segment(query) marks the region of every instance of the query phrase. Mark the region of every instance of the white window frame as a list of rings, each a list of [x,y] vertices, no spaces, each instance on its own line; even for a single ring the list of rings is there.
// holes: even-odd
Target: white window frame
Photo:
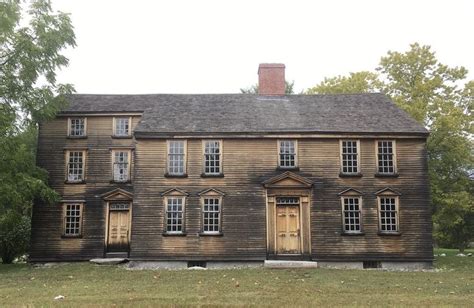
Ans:
[[[220,234],[222,231],[222,200],[223,200],[222,196],[210,195],[203,195],[201,197],[202,223],[202,233],[205,234]],[[217,219],[218,221],[217,226],[217,230],[211,230],[213,231],[205,230],[206,226],[205,222],[206,218],[206,213],[212,213],[217,214]],[[218,200],[218,211],[206,211],[205,208],[206,204],[206,200],[210,200],[211,199]],[[212,224],[213,227],[216,224]],[[207,219],[210,220],[209,216]]]
[[[164,233],[169,234],[184,234],[185,232],[186,210],[186,197],[184,196],[175,195],[171,195],[169,196],[165,196],[164,199],[165,214],[164,217]],[[181,204],[182,208],[181,213],[181,230],[168,230],[168,228],[176,224],[168,224],[168,216],[171,211],[169,211],[168,205],[168,201],[173,199],[177,200],[181,200]],[[179,211],[176,212],[179,213]]]
[[[397,154],[396,140],[386,139],[382,139],[384,140],[376,140],[375,143],[376,163],[376,172],[377,174],[386,175],[392,175],[397,174]],[[391,142],[392,144],[392,154],[393,172],[380,172],[380,167],[379,152],[379,148],[378,146],[379,142]]]
[[[212,140],[202,140],[203,170],[203,174],[208,175],[219,175],[223,174],[223,141],[214,139]],[[219,161],[218,159],[219,165],[219,172],[206,172],[206,169],[207,155],[218,155],[219,157]],[[206,153],[206,147],[207,143],[211,143],[212,142],[217,142],[219,145],[219,153],[217,154],[210,154]]]
[[[386,194],[388,195],[383,195],[377,196],[377,205],[379,228],[379,233],[386,234],[396,234],[400,233],[400,221],[399,200],[399,196],[397,195],[392,195]],[[382,220],[381,199],[385,199],[387,198],[394,199],[395,203],[395,211],[390,210],[390,211],[383,210],[385,211],[383,212],[395,212],[395,224],[390,223],[389,225],[393,226],[394,225],[396,226],[396,230],[382,230],[382,225],[383,227]]]
[[[87,117],[69,117],[67,123],[68,127],[67,128],[67,136],[69,137],[76,138],[80,138],[87,137]],[[83,119],[84,123],[84,127],[83,134],[81,135],[71,135],[72,129],[72,120],[76,120],[74,119]]]
[[[341,174],[354,175],[359,174],[361,173],[360,162],[360,140],[350,139],[341,139],[340,142],[340,172]],[[355,142],[356,144],[356,150],[357,152],[355,153],[356,157],[357,168],[355,172],[352,172],[344,171],[344,156],[345,154],[349,155],[353,155],[353,153],[349,154],[343,152],[344,148],[344,142]]]
[[[120,117],[118,116],[113,118],[113,136],[118,137],[129,137],[131,136],[132,124],[132,117],[128,117],[126,116]],[[117,127],[118,121],[121,119],[128,119],[128,130],[127,134],[118,134],[117,131]]]
[[[86,170],[87,152],[86,150],[78,149],[69,149],[71,150],[66,150],[66,160],[65,158],[66,166],[66,182],[71,183],[80,183],[85,181],[86,179]],[[70,165],[71,153],[74,153],[72,152],[78,153],[82,153],[82,168],[81,179],[77,180],[73,179],[70,179],[69,174],[70,176]]]
[[[293,169],[298,168],[298,140],[294,139],[280,139],[278,140],[277,141],[277,152],[278,168],[285,169]],[[281,144],[282,142],[286,142],[288,141],[293,142],[294,144],[294,166],[282,166],[281,163],[282,162],[281,159],[280,155],[282,154],[281,151]],[[292,154],[287,154],[290,155]]]
[[[187,140],[181,139],[174,139],[170,140],[167,140],[167,153],[166,157],[167,161],[166,168],[166,174],[172,176],[185,176],[187,173]],[[170,172],[170,167],[171,169],[170,162],[171,164],[170,158],[171,155],[183,155],[183,172]],[[183,154],[171,154],[170,151],[170,147],[172,142],[183,142]]]
[[[111,157],[112,165],[112,180],[113,182],[122,183],[131,182],[131,171],[132,165],[131,167],[132,158],[131,160],[132,152],[130,149],[114,149],[110,152],[112,153]],[[115,170],[116,164],[119,164],[115,161],[116,157],[116,153],[122,153],[120,152],[127,153],[127,160],[126,165],[127,163],[127,168],[126,175],[127,173],[127,178],[126,180],[122,180],[116,179],[116,175]]]
[[[347,195],[345,196],[341,196],[341,200],[342,220],[342,227],[343,233],[348,234],[359,234],[363,232],[362,215],[362,198],[361,196],[353,195]],[[357,225],[357,224],[353,224],[349,222],[349,224],[346,224],[346,212],[358,212],[358,217],[359,223],[358,223],[359,230],[348,230],[347,231],[346,226]],[[347,199],[351,199],[358,200],[358,209],[357,211],[353,210],[345,210],[345,200]],[[348,218],[349,219],[351,219],[350,214]],[[354,219],[355,221],[355,216]]]
[[[78,237],[82,236],[83,211],[84,203],[76,202],[67,202],[63,204],[63,228],[62,235],[65,237]],[[79,208],[74,210],[75,212],[79,211],[79,215],[76,214],[68,216],[68,209],[71,205]],[[72,227],[67,225],[72,223],[77,224],[77,226]],[[68,219],[72,220],[73,219],[78,219],[75,221],[68,221]],[[69,232],[70,230],[74,230],[74,233]],[[71,212],[74,209],[70,209]]]

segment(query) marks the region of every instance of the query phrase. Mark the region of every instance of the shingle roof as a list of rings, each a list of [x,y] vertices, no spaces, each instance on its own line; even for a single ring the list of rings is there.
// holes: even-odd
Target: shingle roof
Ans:
[[[224,133],[234,134],[289,133],[394,133],[427,135],[428,131],[398,107],[386,95],[376,93],[372,94],[298,95],[275,97],[241,94],[196,94],[185,95],[175,94],[137,95],[87,95],[75,94],[70,97],[71,104],[63,113],[133,112],[144,111],[143,116],[135,131],[137,136],[155,136],[174,134],[201,134]]]

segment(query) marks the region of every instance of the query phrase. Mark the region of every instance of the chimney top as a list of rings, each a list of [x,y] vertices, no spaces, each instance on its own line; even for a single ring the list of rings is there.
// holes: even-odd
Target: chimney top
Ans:
[[[259,65],[258,73],[259,77],[259,87],[258,94],[261,95],[277,96],[281,96],[285,95],[285,87],[286,89],[285,80],[285,65],[280,63],[263,63]]]

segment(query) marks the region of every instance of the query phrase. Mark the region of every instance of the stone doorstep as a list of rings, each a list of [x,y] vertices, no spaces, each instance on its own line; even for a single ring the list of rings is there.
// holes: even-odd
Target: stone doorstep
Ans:
[[[98,258],[94,259],[91,259],[90,262],[95,264],[102,265],[115,265],[123,263],[128,262],[128,259],[124,258]]]
[[[264,265],[265,268],[316,268],[318,267],[318,263],[313,261],[303,261],[275,260],[265,260]]]

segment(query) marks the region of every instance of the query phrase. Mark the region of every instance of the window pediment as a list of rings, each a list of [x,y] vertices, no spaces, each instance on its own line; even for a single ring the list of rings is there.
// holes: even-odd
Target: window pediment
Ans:
[[[185,191],[177,188],[171,188],[161,193],[161,196],[187,196],[190,194]]]
[[[225,194],[225,193],[219,190],[212,188],[208,188],[210,189],[206,189],[198,193],[199,196],[224,196]]]
[[[380,190],[374,193],[375,195],[380,196],[387,195],[396,196],[400,196],[401,194],[401,193],[389,187],[387,187],[385,188]]]
[[[340,196],[360,196],[364,194],[360,191],[356,189],[352,188],[349,188],[337,194]]]

